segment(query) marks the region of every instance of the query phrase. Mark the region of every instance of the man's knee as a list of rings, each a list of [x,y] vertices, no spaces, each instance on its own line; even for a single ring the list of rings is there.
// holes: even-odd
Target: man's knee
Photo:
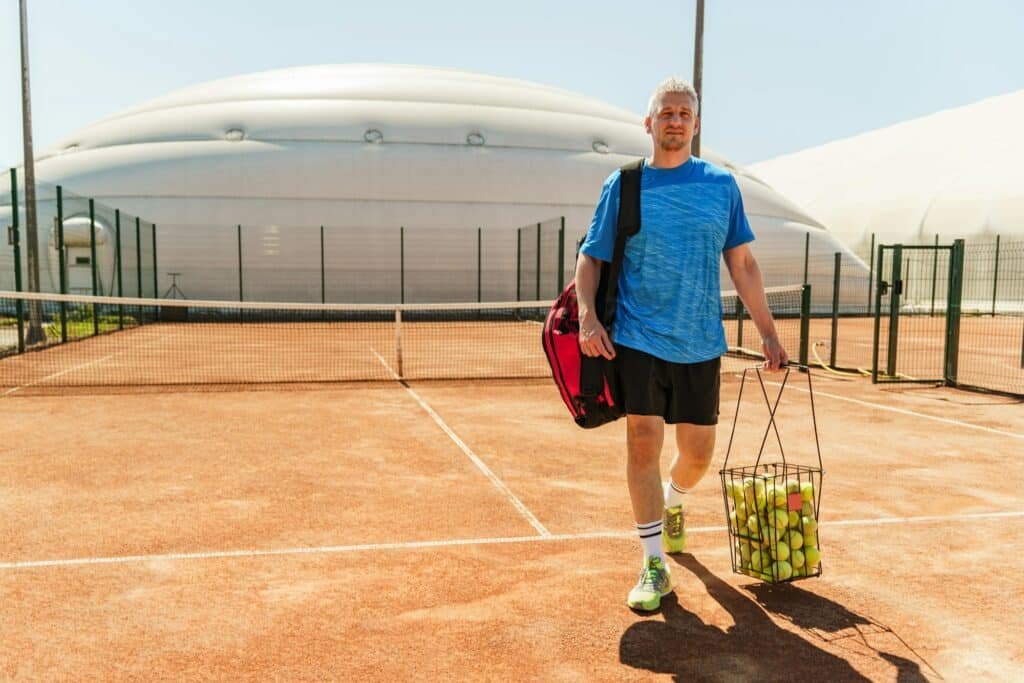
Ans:
[[[705,466],[709,464],[714,454],[716,428],[712,426],[677,425],[677,447],[680,459],[696,464]]]
[[[630,460],[635,464],[646,465],[659,459],[664,436],[664,426],[659,419],[645,416],[631,417],[627,418],[627,449]]]

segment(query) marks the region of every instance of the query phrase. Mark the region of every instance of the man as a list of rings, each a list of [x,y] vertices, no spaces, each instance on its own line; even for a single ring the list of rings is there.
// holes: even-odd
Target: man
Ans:
[[[651,98],[644,125],[653,142],[653,154],[641,171],[641,231],[627,240],[620,276],[613,340],[596,317],[594,301],[602,263],[612,260],[620,194],[618,169],[605,182],[592,223],[580,250],[575,277],[580,317],[580,344],[583,354],[611,359],[627,419],[627,481],[644,557],[640,578],[626,600],[633,609],[654,610],[673,587],[664,552],[682,552],[686,538],[683,523],[685,494],[699,482],[707,470],[713,454],[719,409],[720,357],[727,349],[721,311],[719,263],[721,253],[735,287],[761,335],[766,369],[778,370],[788,362],[767,304],[761,274],[748,245],[754,238],[747,220],[737,184],[728,172],[690,154],[691,140],[699,129],[698,96],[691,86],[673,77],[661,83]],[[675,425],[677,452],[664,487],[661,482],[660,459],[666,423]]]

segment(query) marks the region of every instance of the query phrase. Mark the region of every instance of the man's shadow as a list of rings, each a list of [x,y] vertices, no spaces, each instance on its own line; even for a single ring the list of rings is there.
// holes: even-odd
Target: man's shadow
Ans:
[[[765,608],[712,573],[691,555],[686,554],[677,559],[676,575],[685,567],[703,582],[710,596],[729,613],[735,625],[725,629],[706,624],[699,616],[683,608],[672,594],[663,599],[660,614],[665,618],[640,621],[630,626],[620,639],[620,661],[628,666],[660,673],[671,673],[679,681],[708,680],[792,680],[869,681],[844,659],[822,649],[809,640],[776,624],[764,609],[782,612],[787,592],[799,591],[797,617],[790,619],[796,626],[805,621],[825,630],[855,619],[870,623],[837,604],[791,585],[776,587],[770,606]],[[897,667],[900,681],[927,681],[916,662],[880,651],[879,655]],[[837,610],[851,617],[838,615]]]

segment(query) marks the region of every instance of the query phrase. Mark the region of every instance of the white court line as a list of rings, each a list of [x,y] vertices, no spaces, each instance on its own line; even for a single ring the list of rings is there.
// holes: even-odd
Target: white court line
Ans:
[[[605,531],[568,534],[549,534],[545,536],[531,536],[461,539],[291,548],[264,550],[243,550],[84,558],[0,563],[0,570],[136,563],[145,562],[261,557],[293,555],[333,554],[388,550],[408,550],[465,546],[585,540],[592,539],[636,539],[636,530],[626,531]],[[900,517],[888,517],[853,520],[827,520],[822,523],[827,527],[836,526],[872,526],[885,524],[940,523],[970,522],[981,519],[1024,518],[1024,511],[1007,511],[941,516]],[[725,525],[687,528],[687,534],[712,533],[722,533],[726,531]]]
[[[1024,434],[1003,431],[974,424],[930,415],[861,400],[814,390],[814,396],[821,396],[857,404],[880,410],[898,413],[977,430],[1018,439],[1024,439]],[[807,389],[790,385],[786,385],[796,390],[808,393]],[[776,386],[782,386],[777,382],[764,381],[768,384]]]
[[[500,492],[504,494],[513,505],[539,533],[541,537],[547,537],[552,535],[521,501],[496,475],[458,436],[429,405],[412,389],[404,383],[403,388],[409,393],[434,421],[453,441],[462,451],[491,482]],[[401,378],[397,374],[377,351],[371,347],[372,352],[396,381],[401,382]]]

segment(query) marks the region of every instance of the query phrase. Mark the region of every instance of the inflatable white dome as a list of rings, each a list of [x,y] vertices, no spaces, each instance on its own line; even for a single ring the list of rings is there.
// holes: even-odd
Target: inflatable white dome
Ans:
[[[573,245],[588,227],[603,179],[615,168],[651,150],[640,116],[585,96],[529,82],[450,69],[370,64],[307,66],[232,77],[186,88],[111,116],[74,132],[42,155],[35,165],[38,179],[154,221],[158,226],[160,291],[169,284],[168,271],[186,272],[184,288],[191,298],[232,298],[231,278],[210,272],[235,266],[212,261],[237,258],[233,250],[222,256],[211,245],[240,224],[272,231],[277,246],[314,238],[307,228],[320,225],[372,234],[376,231],[465,229],[502,230],[565,216],[567,270],[572,267]],[[812,253],[827,256],[844,249],[820,224],[749,173],[706,150],[702,156],[735,172],[754,231],[768,284],[789,284],[802,275],[804,232],[812,233]],[[282,273],[300,266],[288,261],[293,250],[278,249],[281,263],[260,273],[262,298],[308,300],[311,290]],[[50,288],[56,289],[56,251],[43,255]],[[112,269],[112,240],[106,239],[97,260],[105,271]],[[111,276],[104,272],[101,287],[110,292]],[[430,298],[446,299],[444,292],[431,291]],[[508,299],[512,291],[493,295]],[[864,266],[850,255],[855,268]]]

